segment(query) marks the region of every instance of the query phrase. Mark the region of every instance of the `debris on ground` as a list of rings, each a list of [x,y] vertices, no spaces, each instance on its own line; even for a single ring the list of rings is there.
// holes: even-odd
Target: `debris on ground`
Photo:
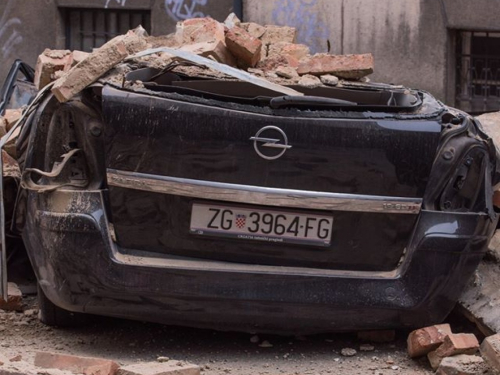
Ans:
[[[443,343],[446,336],[452,334],[449,324],[443,324],[439,325],[436,325],[416,330],[410,333],[408,337],[408,353],[411,358],[415,358],[423,356],[436,349]]]
[[[200,367],[183,361],[171,360],[160,362],[141,362],[130,365],[120,366],[117,362],[102,358],[95,358],[46,352],[37,352],[35,355],[34,363],[24,361],[22,356],[18,355],[9,359],[0,354],[0,374],[5,375],[33,375],[38,374],[61,375],[77,374],[90,375],[200,375]]]
[[[351,357],[356,355],[357,353],[357,351],[355,349],[351,348],[343,348],[341,351],[341,355],[347,357]]]
[[[488,368],[484,361],[481,357],[474,355],[456,355],[458,356],[448,357],[443,359],[439,366],[437,370],[436,375],[475,375],[488,373]]]
[[[163,363],[153,362],[148,362],[135,364],[119,368],[116,374],[119,375],[200,375],[200,367],[198,366],[180,361],[171,360]]]

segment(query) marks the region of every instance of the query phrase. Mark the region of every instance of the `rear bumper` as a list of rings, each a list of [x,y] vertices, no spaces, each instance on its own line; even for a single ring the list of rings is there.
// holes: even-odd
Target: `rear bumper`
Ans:
[[[424,326],[442,321],[450,311],[482,258],[496,224],[483,214],[456,214],[422,211],[405,258],[394,272],[359,272],[248,265],[179,258],[158,258],[158,254],[141,254],[119,248],[112,242],[102,191],[57,191],[49,194],[29,193],[27,218],[24,239],[37,277],[47,297],[58,306],[71,311],[175,324],[254,332],[312,333],[333,331]]]

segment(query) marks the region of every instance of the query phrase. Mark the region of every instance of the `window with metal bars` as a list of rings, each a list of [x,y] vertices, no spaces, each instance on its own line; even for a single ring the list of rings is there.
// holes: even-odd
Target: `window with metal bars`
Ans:
[[[72,50],[79,50],[89,52],[94,48],[98,48],[106,42],[116,36],[127,32],[128,30],[133,29],[140,25],[149,33],[151,26],[151,12],[146,10],[104,9],[72,8],[64,8],[63,13],[65,21],[66,48]]]
[[[486,32],[462,31],[458,32],[457,45],[457,107],[473,114],[500,110],[500,33]]]

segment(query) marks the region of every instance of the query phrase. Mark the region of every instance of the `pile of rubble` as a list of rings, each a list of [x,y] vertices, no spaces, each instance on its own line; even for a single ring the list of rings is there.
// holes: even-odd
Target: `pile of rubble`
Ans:
[[[411,358],[416,358],[427,356],[431,366],[435,370],[437,375],[470,375],[487,373],[490,366],[495,372],[500,372],[500,334],[493,335],[484,339],[480,346],[475,334],[461,333],[452,333],[449,324],[440,324],[416,330],[410,333],[408,337],[408,353]],[[476,355],[479,350],[481,356]]]
[[[0,374],[5,375],[35,375],[39,374],[52,375],[71,375],[75,374],[94,375],[200,375],[200,367],[183,361],[171,360],[165,357],[161,357],[155,362],[142,362],[126,366],[121,366],[114,361],[102,358],[83,357],[77,356],[46,352],[36,352],[33,363],[23,360],[22,356],[18,355],[11,358],[5,358],[0,352]]]
[[[153,48],[166,47],[208,58],[222,65],[240,69],[261,79],[280,85],[296,85],[312,88],[322,86],[333,86],[342,85],[342,80],[367,80],[366,76],[373,72],[373,58],[372,54],[352,55],[311,54],[308,46],[296,43],[297,30],[292,27],[270,25],[264,26],[251,22],[243,23],[232,13],[223,24],[209,18],[197,18],[179,22],[175,33],[158,37],[151,37],[140,27],[123,35],[116,37],[89,54],[79,51],[45,50],[39,57],[35,71],[35,84],[39,90],[55,80],[52,91],[59,101],[65,102],[98,79],[108,79],[123,82],[123,75],[117,78],[115,74],[128,69],[113,70],[129,56]],[[131,63],[158,68],[163,68],[178,57],[169,53],[159,51],[146,56],[134,59]],[[202,74],[206,76],[212,75],[222,79],[232,79],[226,74],[194,65],[189,71],[192,75]]]

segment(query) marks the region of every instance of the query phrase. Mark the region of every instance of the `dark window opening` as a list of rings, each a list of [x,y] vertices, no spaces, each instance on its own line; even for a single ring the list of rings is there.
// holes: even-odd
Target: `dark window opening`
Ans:
[[[126,33],[128,30],[133,29],[140,25],[149,33],[151,28],[151,16],[150,11],[138,10],[94,9],[64,8],[63,15],[65,20],[66,48],[72,50],[79,50],[89,52],[94,48],[98,48],[115,36]]]
[[[475,114],[500,110],[500,33],[484,32],[459,32],[457,40],[457,107],[468,112]]]

